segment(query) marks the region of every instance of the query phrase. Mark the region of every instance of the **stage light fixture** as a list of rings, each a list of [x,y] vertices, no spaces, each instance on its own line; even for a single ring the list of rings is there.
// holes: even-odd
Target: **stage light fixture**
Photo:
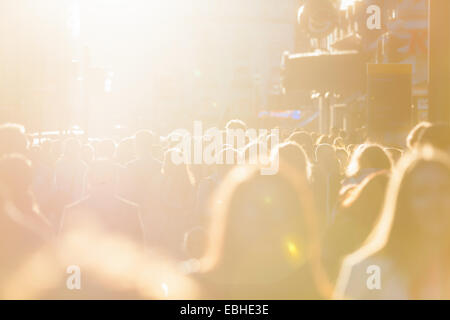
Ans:
[[[310,37],[319,39],[328,36],[335,28],[338,22],[338,17],[339,5],[336,4],[336,1],[324,0],[306,0],[304,4],[299,9],[297,19],[298,17],[298,23],[303,32],[307,33]]]

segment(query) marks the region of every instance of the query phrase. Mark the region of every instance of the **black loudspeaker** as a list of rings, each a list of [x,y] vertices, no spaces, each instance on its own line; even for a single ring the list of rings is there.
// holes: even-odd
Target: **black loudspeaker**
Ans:
[[[287,95],[294,94],[298,91],[310,91],[315,90],[321,92],[325,92],[329,91],[342,94],[353,93],[358,90],[364,91],[364,85],[366,81],[365,59],[358,51],[340,51],[331,53],[327,52],[286,55],[283,60],[282,73],[282,83]]]
[[[412,65],[408,64],[367,64],[367,71],[368,115],[368,124],[369,136],[373,137],[377,137],[404,132],[406,132],[411,128],[412,120]]]

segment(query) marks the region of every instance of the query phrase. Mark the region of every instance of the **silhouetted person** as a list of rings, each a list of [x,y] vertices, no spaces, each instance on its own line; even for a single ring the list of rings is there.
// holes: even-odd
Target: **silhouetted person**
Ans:
[[[289,141],[278,145],[272,152],[272,157],[282,157],[289,165],[293,167],[301,173],[307,180],[310,179],[310,174],[311,176],[310,170],[311,170],[309,161],[307,156],[303,148],[296,142],[292,141]]]
[[[98,142],[94,149],[95,149],[95,159],[98,160],[113,160],[116,150],[116,145],[113,139],[105,139]]]
[[[430,122],[423,121],[419,123],[408,133],[406,144],[409,149],[413,149],[417,144],[422,134],[425,130],[426,129],[432,125]]]
[[[373,173],[380,171],[387,170],[391,170],[392,165],[392,161],[387,152],[380,146],[372,144],[363,144],[359,145],[353,153],[350,161],[347,168],[347,175],[348,179],[345,181],[345,184],[350,183],[357,184],[363,180],[367,176]]]
[[[89,166],[95,159],[95,153],[94,149],[91,145],[87,144],[86,144],[82,146],[81,151],[81,159],[85,164]]]
[[[306,132],[301,132],[295,131],[297,132],[292,133],[288,138],[289,141],[293,141],[297,143],[303,148],[307,155],[310,162],[314,162],[316,160],[315,158],[313,141],[310,135]]]
[[[367,176],[361,183],[350,190],[339,200],[338,205],[335,211],[332,224],[326,230],[323,243],[323,261],[329,273],[330,279],[336,279],[343,258],[360,247],[368,237],[380,216],[386,192],[389,176],[388,172],[381,171]]]
[[[339,298],[345,297],[363,299],[448,299],[450,295],[449,271],[450,267],[450,240],[449,236],[450,224],[450,197],[450,159],[444,154],[440,154],[430,148],[425,148],[407,156],[400,162],[389,184],[382,214],[367,242],[359,249],[345,259],[337,284],[335,295]],[[382,287],[375,277],[369,283],[367,271],[370,266],[376,266],[381,274]],[[371,290],[367,283],[378,286],[378,290]],[[372,268],[372,273],[376,271]]]
[[[55,208],[54,208],[50,218],[53,224],[57,227],[60,223],[60,217],[65,206],[76,201],[81,199],[84,195],[85,189],[85,177],[87,169],[87,165],[81,160],[81,144],[76,138],[69,138],[64,141],[64,148],[62,156],[57,161],[55,165],[54,180],[54,186]]]
[[[430,145],[435,148],[447,153],[450,154],[450,125],[446,124],[434,124],[423,129],[418,139],[417,144],[422,146],[426,145]]]
[[[182,160],[182,154],[180,150],[176,149],[169,149],[166,153],[162,171],[163,175],[163,179],[161,189],[161,206],[164,222],[162,230],[163,234],[161,238],[163,244],[168,253],[176,258],[182,257],[182,245],[185,232],[197,225],[196,217],[193,216],[193,211],[195,207],[196,196],[195,179],[187,164],[182,163],[178,164],[174,163],[172,157],[176,157]]]
[[[136,133],[135,138],[135,149],[136,159],[126,164],[126,170],[121,178],[120,194],[125,198],[138,204],[141,208],[144,225],[147,232],[147,240],[150,246],[160,242],[161,233],[162,233],[163,214],[161,210],[161,191],[162,175],[161,173],[162,163],[153,157],[153,149],[157,142],[157,138],[151,131],[145,130],[141,130]]]
[[[126,166],[127,163],[135,159],[136,158],[135,153],[135,139],[131,138],[126,138],[121,140],[117,147],[115,156],[115,160],[118,164]]]
[[[238,167],[232,170],[217,192],[212,202],[213,213],[208,233],[206,254],[199,261],[199,271],[192,276],[198,280],[204,291],[203,298],[214,299],[304,299],[321,297],[314,280],[321,279],[320,274],[321,269],[316,260],[318,247],[313,244],[318,240],[311,196],[304,176],[283,162],[279,174],[269,176],[260,174],[259,168],[254,166]]]
[[[11,278],[12,273],[20,269],[41,248],[50,242],[54,237],[49,223],[46,219],[40,212],[35,200],[31,189],[32,179],[32,174],[31,163],[21,155],[8,155],[0,158],[0,262],[0,285],[2,289],[0,293],[0,297],[4,299],[7,289],[6,284]],[[41,276],[35,273],[34,276]]]
[[[324,227],[332,221],[332,213],[337,201],[342,179],[339,160],[338,159],[334,147],[328,144],[322,144],[317,146],[316,151],[316,162],[312,168],[312,183],[314,190],[314,195],[318,212],[319,213],[322,227]]]
[[[117,196],[115,191],[116,185],[115,170],[115,166],[111,161],[105,160],[97,160],[91,164],[87,174],[87,196],[79,201],[67,206],[64,210],[61,228],[62,233],[70,229],[79,227],[93,223],[108,232],[121,235],[132,240],[138,244],[143,246],[144,238],[144,234],[142,220],[138,206]]]
[[[8,154],[16,153],[21,154],[27,156],[28,148],[28,142],[27,137],[25,134],[25,130],[23,126],[16,124],[4,124],[0,126],[0,156]]]

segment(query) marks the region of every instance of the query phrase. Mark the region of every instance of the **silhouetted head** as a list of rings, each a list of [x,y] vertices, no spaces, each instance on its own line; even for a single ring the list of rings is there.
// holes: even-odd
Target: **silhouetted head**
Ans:
[[[64,157],[72,159],[76,159],[80,158],[81,154],[81,148],[82,148],[81,144],[79,140],[74,138],[69,138],[64,141],[63,153]]]
[[[402,158],[394,171],[388,186],[381,216],[366,244],[359,250],[349,257],[348,263],[360,261],[380,251],[394,261],[396,265],[404,275],[413,276],[424,264],[429,263],[423,255],[432,250],[440,253],[448,263],[450,244],[450,239],[448,235],[450,228],[450,197],[450,160],[448,156],[429,147],[418,149]]]
[[[337,158],[335,149],[332,145],[328,144],[319,144],[316,149],[316,166],[321,169],[325,171],[325,173],[340,173],[340,164],[338,158]]]
[[[327,144],[332,145],[334,141],[334,140],[331,136],[327,135],[322,135],[316,140],[315,145],[317,146],[323,144]]]
[[[371,144],[361,144],[353,153],[350,162],[347,169],[347,176],[356,176],[363,170],[369,169],[374,171],[387,170],[391,170],[392,164],[392,160],[383,148],[377,145]]]
[[[441,238],[447,234],[450,229],[450,160],[442,155],[434,152],[430,149],[425,148],[416,155],[400,163],[398,171],[394,176],[392,185],[388,191],[397,195],[395,201],[391,195],[390,196],[392,203],[387,204],[387,210],[393,210],[392,214],[394,219],[390,236],[393,241],[406,244],[410,241],[409,237],[422,241]]]
[[[291,276],[294,282],[297,270],[317,257],[318,249],[316,217],[314,213],[312,197],[305,177],[288,163],[280,163],[280,172],[275,175],[261,175],[258,166],[235,167],[227,176],[213,197],[211,204],[212,211],[207,250],[201,262],[203,272],[209,272],[213,281],[224,288],[234,287],[235,291],[225,293],[233,297],[290,297],[291,290],[284,281]]]
[[[163,175],[166,179],[175,179],[178,183],[181,188],[186,187],[190,187],[194,186],[196,182],[195,178],[190,169],[190,166],[183,160],[185,160],[183,152],[179,149],[173,148],[166,151],[164,155],[164,160],[161,171]]]
[[[341,171],[344,172],[345,172],[346,169],[348,164],[349,158],[348,152],[343,148],[337,148],[336,151],[336,156],[338,159],[341,167]]]
[[[413,149],[415,147],[419,140],[422,134],[425,129],[431,126],[431,123],[424,121],[419,123],[410,131],[410,132],[407,137],[407,146],[409,149]]]
[[[147,158],[152,157],[153,153],[153,150],[154,146],[158,144],[158,140],[156,136],[152,131],[148,130],[141,130],[136,133],[135,137],[136,155],[140,158]]]
[[[361,183],[357,185],[348,192],[340,204],[341,217],[336,217],[336,220],[346,220],[349,225],[347,230],[344,228],[339,236],[344,241],[353,241],[352,246],[347,254],[358,248],[368,236],[371,231],[378,220],[382,210],[385,197],[386,191],[390,176],[388,171],[380,171],[367,176]],[[357,242],[354,237],[348,237],[351,233],[360,235]],[[347,237],[341,237],[344,233]]]
[[[135,152],[134,145],[135,141],[131,138],[126,138],[121,140],[117,147],[116,151],[115,160],[119,163],[123,165],[132,160],[135,158]]]
[[[102,140],[96,145],[95,150],[96,156],[96,160],[112,160],[114,157],[116,149],[116,145],[113,139],[105,139],[103,140]]]
[[[1,157],[0,161],[0,195],[1,199],[0,201],[3,205],[8,202],[12,204],[22,212],[28,214],[34,211],[37,211],[37,206],[35,202],[31,191],[31,187],[33,179],[33,172],[30,161],[20,154],[12,154]]]
[[[94,160],[90,165],[87,172],[87,183],[89,188],[91,192],[102,191],[109,191],[113,192],[116,184],[116,172],[117,168],[111,160]]]
[[[446,124],[435,124],[430,126],[423,129],[420,136],[418,140],[418,144],[422,146],[426,145],[430,145],[435,148],[441,150],[450,154],[450,125]]]
[[[302,131],[303,132],[295,132],[290,135],[287,140],[289,141],[293,141],[300,145],[304,150],[310,161],[314,162],[315,161],[314,148],[313,141],[310,135],[306,132]]]
[[[23,126],[16,124],[4,124],[0,126],[0,156],[13,153],[26,154],[28,146],[28,142],[27,138],[25,134],[25,130]]]
[[[81,149],[81,158],[86,164],[90,164],[93,160],[94,162],[95,154],[94,149],[91,145],[87,144],[85,145],[83,145]]]
[[[244,131],[248,128],[245,122],[241,120],[235,119],[228,121],[228,122],[225,127],[226,130],[235,130],[240,129]]]
[[[306,177],[310,179],[310,164],[307,156],[303,148],[297,143],[292,141],[288,141],[277,146],[272,152],[272,158],[277,156],[282,159],[291,166],[297,170]]]

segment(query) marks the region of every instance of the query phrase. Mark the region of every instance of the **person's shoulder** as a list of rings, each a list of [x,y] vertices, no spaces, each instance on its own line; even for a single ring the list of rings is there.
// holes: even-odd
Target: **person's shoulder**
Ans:
[[[140,208],[139,205],[129,200],[123,198],[119,196],[115,196],[115,200],[117,203],[119,205],[123,207],[128,208],[131,210],[136,210],[137,212]]]
[[[67,212],[76,210],[81,208],[87,205],[89,198],[90,197],[86,196],[81,199],[69,204],[64,207],[64,211]]]
[[[140,159],[134,159],[130,161],[129,161],[126,163],[125,163],[124,167],[128,169],[133,169],[139,166],[139,165],[141,161]]]
[[[67,231],[68,226],[72,226],[80,221],[84,220],[88,217],[91,217],[90,212],[89,198],[87,195],[86,197],[65,206],[62,214],[60,224],[58,225],[59,231],[57,232],[63,232]]]

